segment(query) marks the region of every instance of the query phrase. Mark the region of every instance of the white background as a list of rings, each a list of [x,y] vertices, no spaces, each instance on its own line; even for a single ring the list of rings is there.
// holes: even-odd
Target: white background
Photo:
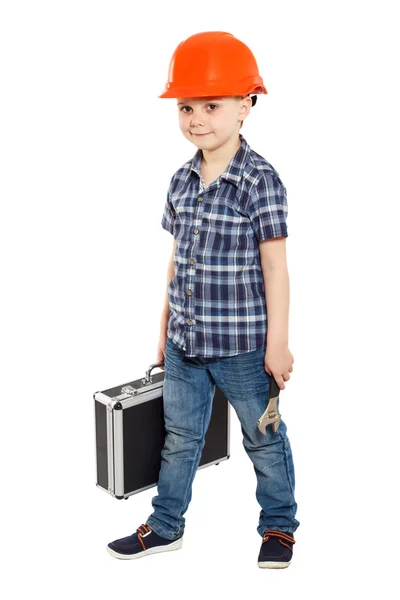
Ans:
[[[196,2],[48,1],[22,2],[2,1],[0,12],[1,277],[2,413],[1,421],[3,586],[10,584],[7,598],[40,593],[42,598],[124,597],[135,598],[274,597],[349,598],[358,593],[394,597],[395,554],[398,548],[398,386],[399,295],[398,290],[399,144],[398,29],[393,2],[268,2]],[[287,189],[289,206],[287,250],[291,287],[289,346],[294,356],[294,371],[281,396],[280,409],[288,430],[295,462],[298,528],[291,567],[277,572],[256,567],[261,538],[256,530],[260,508],[255,497],[256,477],[242,444],[239,420],[231,410],[231,459],[197,473],[188,511],[183,549],[131,561],[115,560],[105,552],[106,543],[132,533],[147,519],[156,487],[120,502],[96,487],[93,393],[141,377],[155,359],[172,237],[160,226],[169,178],[197,150],[180,133],[175,100],[160,99],[171,55],[178,44],[197,31],[226,30],[245,42],[255,54],[268,94],[259,97],[241,131],[248,143],[277,169]]]

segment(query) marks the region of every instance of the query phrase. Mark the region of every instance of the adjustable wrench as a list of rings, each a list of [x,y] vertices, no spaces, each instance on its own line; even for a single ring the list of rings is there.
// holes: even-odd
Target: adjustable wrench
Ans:
[[[281,416],[277,408],[277,403],[279,396],[280,389],[275,380],[272,374],[270,377],[269,396],[269,400],[267,408],[258,421],[258,428],[260,432],[266,435],[266,429],[267,425],[271,424],[274,432],[276,432],[280,424]]]

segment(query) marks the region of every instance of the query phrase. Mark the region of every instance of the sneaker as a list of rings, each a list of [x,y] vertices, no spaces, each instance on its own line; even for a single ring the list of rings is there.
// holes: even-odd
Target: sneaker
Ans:
[[[113,556],[120,559],[136,559],[151,554],[168,551],[176,550],[181,548],[183,541],[183,534],[175,540],[171,540],[161,537],[146,524],[142,524],[132,535],[113,541],[107,545],[106,550]]]
[[[264,533],[263,540],[258,558],[258,566],[261,568],[285,568],[290,565],[292,556],[292,547],[295,541],[291,533],[275,530],[266,530]]]

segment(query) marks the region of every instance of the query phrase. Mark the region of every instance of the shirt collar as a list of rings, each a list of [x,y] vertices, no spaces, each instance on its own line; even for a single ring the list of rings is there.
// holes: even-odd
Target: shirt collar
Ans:
[[[223,179],[230,181],[238,187],[243,173],[243,168],[248,161],[248,157],[250,152],[250,147],[241,133],[239,133],[239,137],[241,144],[237,151],[229,163],[225,171],[219,176]],[[198,149],[191,160],[189,174],[193,171],[201,178],[201,173],[200,169],[202,156],[202,150]]]

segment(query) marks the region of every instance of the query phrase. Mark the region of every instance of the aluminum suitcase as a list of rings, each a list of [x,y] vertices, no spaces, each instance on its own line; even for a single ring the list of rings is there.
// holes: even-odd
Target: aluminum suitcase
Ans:
[[[139,379],[93,394],[95,405],[95,427],[97,480],[96,485],[118,499],[125,498],[157,485],[161,462],[161,452],[163,448],[166,432],[164,424],[163,393],[164,371],[151,375],[151,370],[164,364],[164,362],[151,364],[148,368],[143,379]],[[212,412],[198,469],[216,464],[230,457],[230,404],[221,390],[215,385]]]

